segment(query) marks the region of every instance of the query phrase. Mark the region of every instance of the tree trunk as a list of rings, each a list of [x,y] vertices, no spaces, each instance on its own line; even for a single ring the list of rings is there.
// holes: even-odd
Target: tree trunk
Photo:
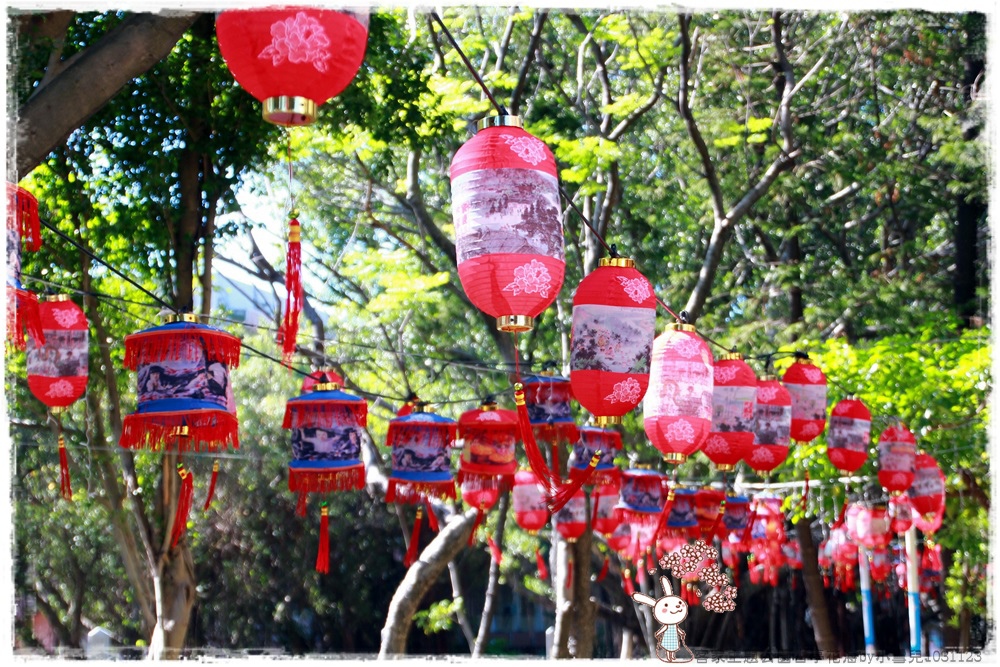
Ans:
[[[575,659],[592,659],[594,650],[596,606],[591,599],[592,541],[592,530],[590,525],[591,509],[589,492],[586,496],[585,511],[587,517],[587,528],[581,537],[571,545],[570,551],[573,559],[572,604],[569,610],[570,622],[570,652]]]
[[[478,658],[484,655],[485,649],[489,639],[489,630],[495,611],[495,604],[499,586],[500,564],[495,560],[491,560],[488,582],[483,611],[478,632],[472,652],[472,658]],[[497,545],[502,552],[504,544],[504,535],[510,494],[509,490],[504,492],[499,501],[498,508],[499,515],[494,537]]]
[[[176,285],[175,306],[182,312],[194,312],[193,294],[194,288],[195,264],[199,231],[202,221],[202,191],[200,179],[200,159],[197,153],[190,149],[183,149],[179,159],[178,170],[181,198],[181,206],[180,219],[177,224],[173,241],[177,280]]]
[[[569,648],[570,626],[571,621],[569,612],[573,602],[572,594],[574,590],[566,586],[569,569],[569,559],[571,551],[567,542],[559,536],[557,532],[553,530],[552,545],[552,562],[550,568],[552,585],[555,597],[555,614],[552,652],[548,657],[554,659],[564,659],[570,657]]]
[[[813,629],[816,642],[822,658],[826,660],[834,659],[839,656],[836,639],[830,625],[822,579],[818,566],[818,553],[812,537],[811,526],[813,520],[808,517],[802,517],[795,526],[799,541],[803,566],[802,573],[809,608],[811,612]]]

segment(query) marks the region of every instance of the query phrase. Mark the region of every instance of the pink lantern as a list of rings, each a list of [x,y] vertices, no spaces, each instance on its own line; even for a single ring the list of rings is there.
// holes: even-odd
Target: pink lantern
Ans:
[[[566,504],[553,515],[553,525],[557,532],[568,542],[574,542],[587,530],[586,499],[583,489],[578,489]]]
[[[869,555],[869,568],[871,579],[876,583],[882,583],[888,578],[890,571],[890,562],[887,546],[880,546],[874,548]]]
[[[618,488],[612,485],[606,485],[595,488],[591,501],[594,507],[592,521],[592,529],[606,535],[612,534],[621,523],[621,518],[615,510],[620,498]]]
[[[902,494],[890,496],[888,507],[888,513],[890,520],[890,529],[892,533],[903,533],[910,529],[913,522],[913,512],[911,503],[908,494],[904,493]]]
[[[788,455],[790,443],[790,429],[792,409],[790,393],[777,381],[776,376],[766,375],[758,382],[757,399],[755,413],[755,440],[746,461],[750,467],[759,473],[771,471],[783,463]]]
[[[530,470],[518,470],[514,476],[514,486],[512,494],[513,507],[517,524],[523,529],[533,534],[545,526],[549,517],[544,489],[536,474]]]
[[[827,439],[827,455],[831,462],[840,470],[846,474],[855,472],[862,467],[867,459],[870,440],[871,414],[865,405],[852,395],[837,403],[830,416],[830,429]]]
[[[928,454],[922,453],[915,456],[915,473],[913,482],[908,492],[914,510],[922,516],[933,515],[943,506],[945,498],[945,477],[934,457]]]
[[[703,453],[712,461],[718,471],[727,472],[735,470],[735,465],[748,454],[754,442],[754,419],[757,390],[757,377],[739,353],[727,353],[714,363],[713,411],[711,431],[702,448]]]
[[[898,494],[907,490],[913,482],[915,472],[916,440],[914,435],[901,423],[884,430],[879,439],[879,471],[878,476],[880,484],[892,494]]]
[[[827,380],[822,371],[808,360],[808,356],[801,353],[796,353],[796,360],[784,375],[782,381],[791,396],[792,415],[790,434],[792,439],[803,443],[812,441],[823,431],[826,421],[827,397]]]
[[[533,328],[535,318],[553,302],[562,286],[565,269],[564,248],[557,166],[553,155],[545,143],[523,130],[520,117],[498,116],[484,119],[479,125],[479,132],[458,150],[451,163],[452,209],[456,233],[456,249],[459,279],[470,301],[479,309],[496,318],[498,330],[522,333]]]
[[[713,390],[713,360],[709,348],[697,334],[693,325],[672,323],[654,342],[652,359],[650,387],[644,399],[644,429],[651,442],[663,455],[664,460],[673,464],[680,464],[701,447],[711,430]]]

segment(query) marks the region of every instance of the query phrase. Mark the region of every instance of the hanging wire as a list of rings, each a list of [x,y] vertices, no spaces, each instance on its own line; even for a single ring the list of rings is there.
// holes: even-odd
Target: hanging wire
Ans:
[[[435,11],[431,11],[431,16],[440,26],[446,37],[449,41],[462,60],[469,72],[481,88],[483,92],[497,111],[499,115],[508,115],[507,109],[502,104],[498,103],[482,79],[479,74],[444,23],[440,16]]]

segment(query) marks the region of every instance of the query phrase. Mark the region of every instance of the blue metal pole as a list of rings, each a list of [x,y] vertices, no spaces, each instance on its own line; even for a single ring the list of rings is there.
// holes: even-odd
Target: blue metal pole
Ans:
[[[915,526],[911,526],[905,534],[905,541],[907,561],[907,580],[910,633],[910,651],[911,657],[921,657],[922,638],[920,612],[921,607],[920,598],[919,565],[919,559],[917,549],[917,530]]]
[[[871,587],[871,580],[867,548],[859,545],[858,558],[862,604],[862,612],[866,655],[876,655],[876,643],[875,639],[873,605]]]

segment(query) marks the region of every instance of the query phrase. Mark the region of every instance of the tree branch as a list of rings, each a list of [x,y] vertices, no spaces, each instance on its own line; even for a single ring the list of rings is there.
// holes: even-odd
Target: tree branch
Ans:
[[[511,96],[511,100],[509,108],[512,115],[518,115],[521,100],[527,80],[527,77],[531,64],[535,59],[541,35],[548,16],[548,11],[544,10],[535,14],[535,21],[525,56],[522,62],[519,70],[517,82]]]

